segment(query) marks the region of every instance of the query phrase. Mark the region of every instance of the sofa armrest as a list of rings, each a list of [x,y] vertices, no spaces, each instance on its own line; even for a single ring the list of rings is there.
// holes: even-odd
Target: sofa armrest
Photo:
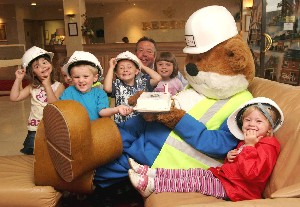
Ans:
[[[296,184],[280,189],[271,194],[271,198],[300,198],[300,183],[296,183]]]

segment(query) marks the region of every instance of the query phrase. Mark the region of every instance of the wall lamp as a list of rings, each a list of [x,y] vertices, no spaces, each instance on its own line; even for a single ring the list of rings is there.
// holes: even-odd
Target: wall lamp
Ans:
[[[72,13],[68,14],[65,15],[69,17],[69,21],[72,22],[74,20],[75,14]]]
[[[243,0],[243,5],[244,7],[249,9],[253,7],[253,0]]]

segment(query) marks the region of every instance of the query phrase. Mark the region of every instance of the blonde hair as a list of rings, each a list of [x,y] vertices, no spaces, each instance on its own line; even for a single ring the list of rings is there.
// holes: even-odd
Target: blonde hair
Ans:
[[[69,73],[70,71],[70,76],[71,74],[71,70],[72,72],[73,67],[78,66],[85,66],[91,71],[93,75],[95,75],[100,74],[97,72],[99,72],[98,68],[94,67],[89,64],[76,64],[78,65],[74,65],[74,66],[70,68]]]
[[[268,119],[257,105],[251,105],[246,108],[241,116],[240,120],[243,121],[245,117],[252,113],[252,112],[256,110],[260,112],[261,114],[265,116],[268,121],[270,126],[272,130],[269,130],[267,134],[269,136],[273,136],[273,130],[272,125]],[[278,119],[278,113],[276,113],[277,111],[273,106],[269,105],[265,105],[266,107],[266,109],[270,116],[273,121],[273,123],[276,123]]]

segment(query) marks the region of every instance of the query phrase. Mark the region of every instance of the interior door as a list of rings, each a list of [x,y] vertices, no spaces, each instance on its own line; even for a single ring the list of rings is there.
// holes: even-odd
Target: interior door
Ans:
[[[293,85],[299,85],[300,53],[300,37],[299,33],[300,29],[299,12],[298,14],[299,0],[254,0],[253,8],[251,14],[251,19],[249,29],[248,43],[253,53],[256,65],[256,76],[268,79],[286,83]]]

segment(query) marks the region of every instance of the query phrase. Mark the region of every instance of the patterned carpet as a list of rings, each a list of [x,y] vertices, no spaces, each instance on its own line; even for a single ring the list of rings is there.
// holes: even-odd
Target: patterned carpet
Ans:
[[[132,186],[129,180],[128,180],[105,189],[96,188],[93,194],[89,195],[85,195],[69,194],[64,195],[62,201],[62,206],[65,207],[143,207],[143,199],[140,195]]]

